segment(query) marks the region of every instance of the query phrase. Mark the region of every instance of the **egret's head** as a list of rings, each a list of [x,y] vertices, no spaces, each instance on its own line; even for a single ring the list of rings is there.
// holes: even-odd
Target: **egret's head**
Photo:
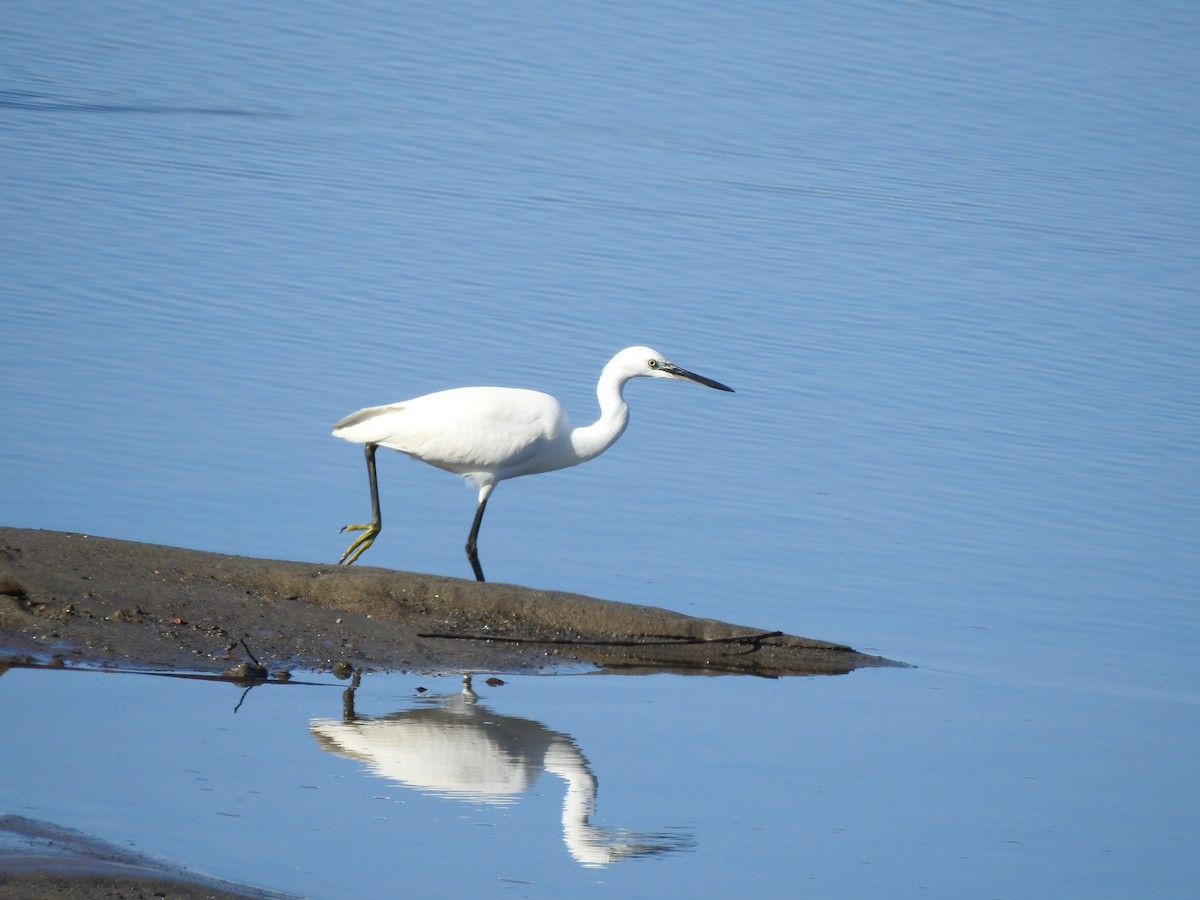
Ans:
[[[609,362],[608,367],[615,369],[626,377],[642,376],[690,381],[723,391],[732,392],[733,389],[721,383],[686,370],[665,359],[657,350],[643,346],[634,346],[621,351]]]

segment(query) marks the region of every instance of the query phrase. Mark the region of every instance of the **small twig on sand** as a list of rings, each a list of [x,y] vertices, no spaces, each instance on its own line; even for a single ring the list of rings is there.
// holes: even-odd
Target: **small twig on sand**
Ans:
[[[529,643],[580,646],[644,647],[655,646],[684,646],[714,644],[751,644],[754,649],[758,650],[766,639],[783,636],[783,631],[772,631],[759,633],[713,638],[658,636],[650,640],[589,640],[565,638],[510,637],[490,635],[427,633],[417,634],[422,638],[483,641],[520,644]]]

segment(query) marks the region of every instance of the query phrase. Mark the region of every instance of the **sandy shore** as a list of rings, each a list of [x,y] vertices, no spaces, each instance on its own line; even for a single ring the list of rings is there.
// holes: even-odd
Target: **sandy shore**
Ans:
[[[508,673],[545,671],[589,664],[613,670],[739,673],[767,676],[844,673],[860,667],[896,664],[839,644],[783,634],[769,627],[739,626],[643,606],[562,593],[365,567],[345,567],[238,557],[61,532],[0,528],[0,660],[15,663],[79,664],[220,674],[239,664],[261,663],[271,673],[291,670]]]
[[[258,900],[300,900],[292,896],[210,878],[168,861],[147,856],[79,832],[17,815],[0,815],[0,900],[84,900],[88,898],[108,898],[112,900]]]

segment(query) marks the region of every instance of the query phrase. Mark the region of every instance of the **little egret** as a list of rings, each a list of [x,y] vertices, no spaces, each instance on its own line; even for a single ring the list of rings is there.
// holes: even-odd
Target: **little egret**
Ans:
[[[730,387],[676,366],[648,347],[634,346],[617,353],[602,370],[597,387],[601,416],[590,426],[572,428],[562,404],[551,395],[531,390],[496,387],[466,387],[441,391],[397,403],[365,408],[346,416],[333,426],[333,436],[364,445],[372,505],[372,522],[345,526],[342,531],[361,531],[339,560],[339,564],[352,564],[370,547],[382,528],[374,452],[382,445],[467,479],[478,489],[478,503],[465,548],[477,581],[485,581],[477,553],[477,538],[487,501],[496,485],[506,479],[574,466],[598,456],[619,438],[628,424],[629,412],[623,397],[623,386],[632,378],[640,376],[686,380],[731,393]]]

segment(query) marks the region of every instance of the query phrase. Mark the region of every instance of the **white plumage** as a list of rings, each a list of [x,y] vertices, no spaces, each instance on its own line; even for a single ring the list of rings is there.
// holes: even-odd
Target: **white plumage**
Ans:
[[[467,387],[436,392],[406,401],[358,410],[334,424],[333,436],[365,445],[372,500],[373,522],[342,529],[363,532],[342,555],[340,563],[351,564],[371,545],[381,528],[374,458],[376,447],[388,447],[470,480],[479,490],[478,505],[466,549],[477,580],[485,580],[475,551],[479,527],[488,498],[497,483],[505,479],[573,466],[598,456],[621,436],[628,422],[629,412],[623,397],[623,387],[631,378],[640,376],[689,380],[724,391],[733,389],[674,365],[650,348],[639,346],[620,351],[603,369],[597,387],[601,417],[591,425],[573,429],[562,405],[553,396],[537,391],[497,387]]]
[[[558,467],[551,464],[551,458],[569,460],[570,425],[564,410],[553,396],[536,391],[495,387],[467,387],[436,392],[407,401],[359,410],[335,425],[334,436],[358,443],[371,443],[390,448],[470,479],[479,487],[489,478],[494,481]]]

